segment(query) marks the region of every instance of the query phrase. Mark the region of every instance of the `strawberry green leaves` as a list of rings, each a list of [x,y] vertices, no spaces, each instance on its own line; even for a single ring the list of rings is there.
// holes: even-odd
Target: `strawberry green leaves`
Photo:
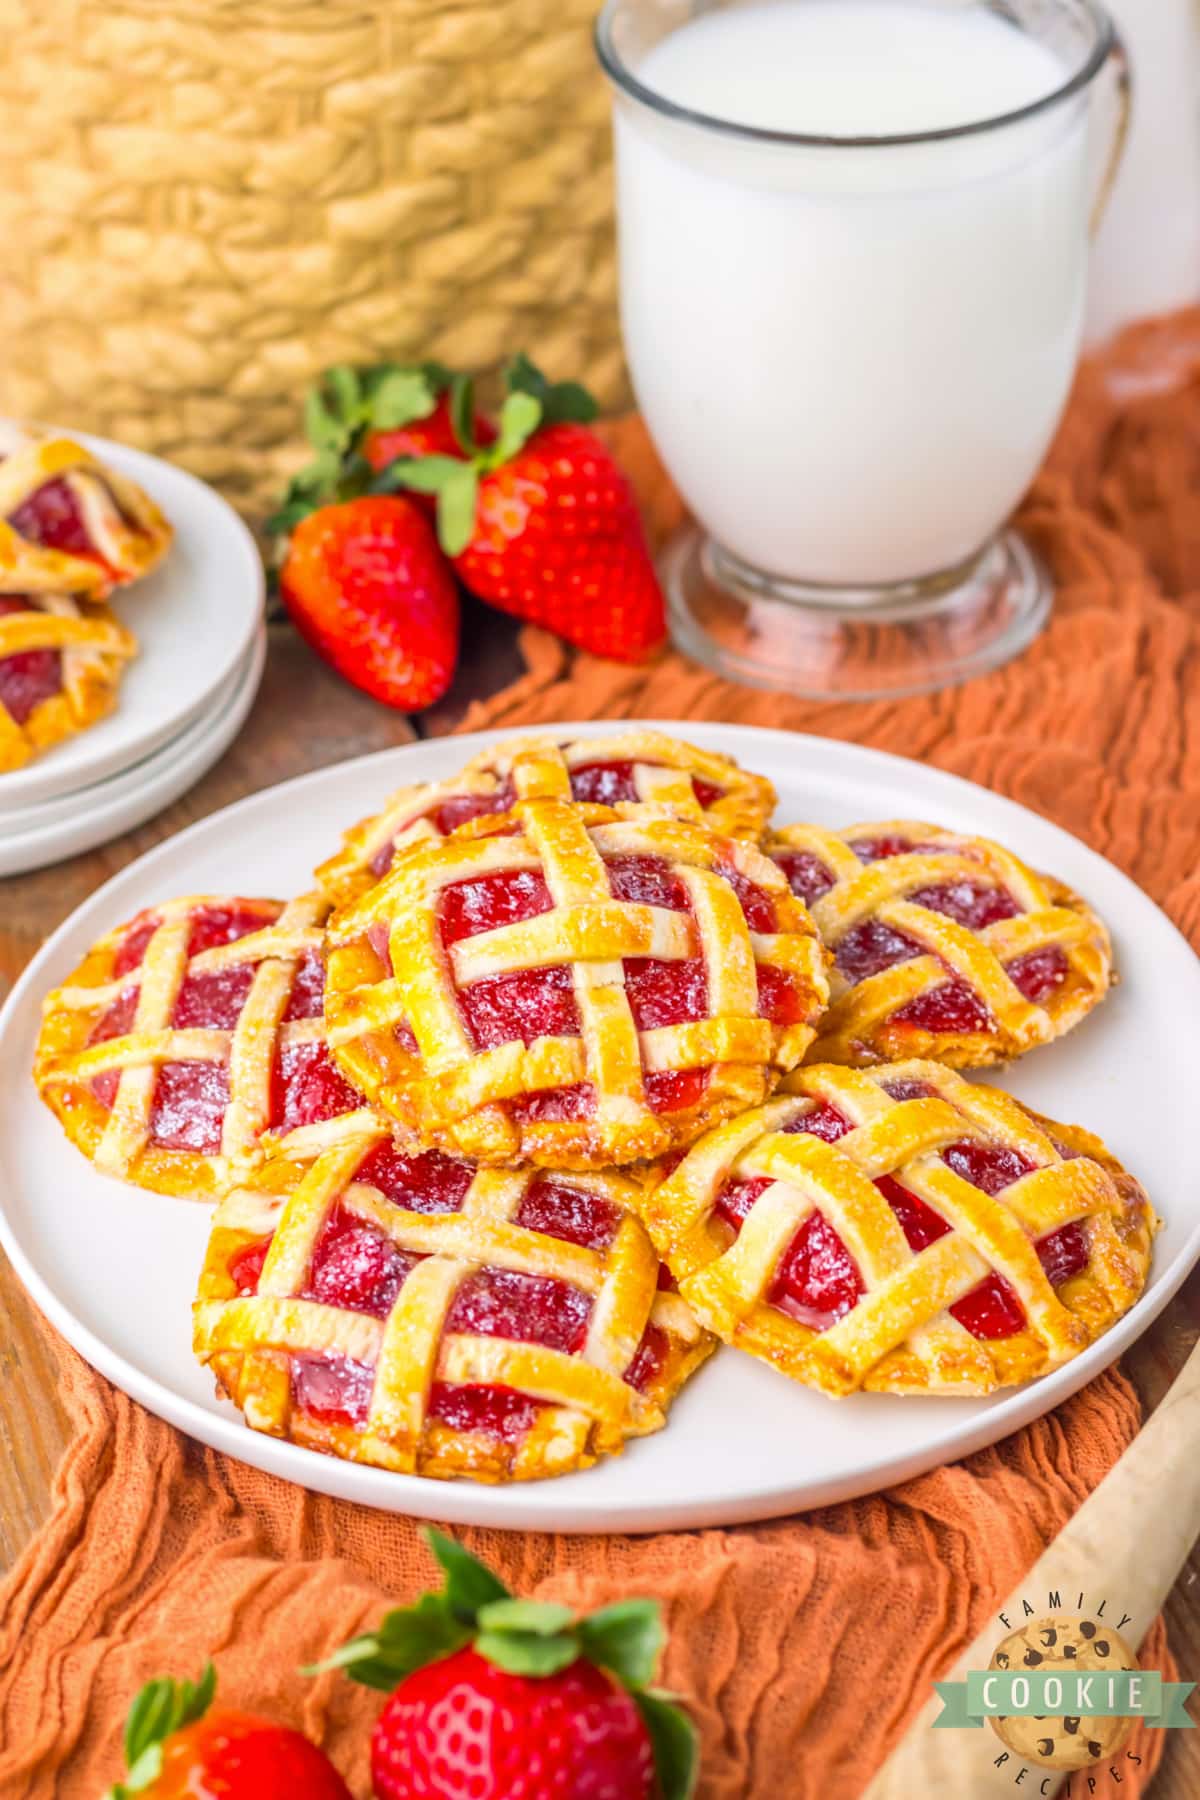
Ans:
[[[698,1739],[693,1725],[671,1695],[656,1689],[634,1689],[633,1697],[649,1734],[654,1754],[656,1773],[663,1800],[688,1800],[694,1792],[698,1771]]]
[[[494,1573],[455,1540],[431,1527],[425,1530],[424,1537],[446,1578],[444,1597],[455,1617],[465,1624],[474,1624],[481,1608],[497,1602],[510,1600],[509,1592]]]
[[[630,1689],[648,1685],[653,1679],[665,1641],[660,1609],[656,1603],[638,1599],[614,1603],[581,1620],[578,1629],[582,1653],[591,1661],[608,1669]]]
[[[502,1602],[513,1604],[504,1585],[477,1559],[451,1538],[431,1527],[423,1535],[446,1577],[444,1587],[436,1593],[426,1593],[412,1606],[387,1612],[376,1630],[350,1641],[324,1661],[302,1672],[311,1675],[340,1667],[361,1683],[388,1693],[411,1672],[471,1643],[480,1613],[490,1605]]]
[[[596,416],[596,403],[579,383],[551,383],[523,352],[505,370],[507,392],[498,417],[498,436],[486,448],[475,441],[473,433],[474,406],[472,384],[461,377],[451,382],[451,419],[466,460],[433,456],[396,460],[385,473],[394,486],[437,496],[437,525],[439,542],[448,557],[458,556],[468,547],[474,530],[479,481],[484,476],[514,459],[541,427],[566,421],[586,423]]]
[[[577,1660],[581,1653],[580,1643],[574,1629],[575,1616],[571,1610],[563,1606],[526,1600],[509,1599],[494,1602],[480,1611],[478,1622],[480,1631],[474,1643],[478,1653],[509,1673],[533,1677],[553,1675]]]
[[[523,393],[537,400],[541,409],[541,422],[547,425],[568,422],[590,424],[597,416],[598,408],[594,398],[581,384],[573,382],[551,383],[524,352],[519,352],[511,361],[505,371],[506,386],[510,394]]]
[[[455,1617],[444,1593],[424,1595],[413,1607],[393,1610],[385,1615],[376,1631],[353,1639],[323,1661],[301,1671],[311,1675],[342,1668],[359,1683],[389,1694],[411,1672],[465,1647],[472,1639],[471,1627]]]
[[[304,398],[304,430],[315,454],[309,464],[291,479],[280,507],[267,523],[273,534],[285,535],[316,507],[389,490],[376,485],[373,470],[359,452],[362,440],[368,430],[393,430],[429,416],[451,380],[449,372],[436,362],[409,366],[387,363],[361,369],[343,364],[326,369]]]
[[[162,1679],[150,1682],[141,1690],[130,1708],[124,1735],[124,1748],[128,1772],[124,1781],[116,1784],[109,1790],[106,1800],[127,1800],[150,1787],[161,1774],[164,1742],[174,1733],[203,1718],[210,1708],[216,1689],[216,1668],[209,1662],[197,1683]]]
[[[424,1595],[414,1606],[388,1612],[375,1631],[357,1638],[306,1674],[339,1667],[364,1684],[388,1692],[421,1666],[472,1645],[476,1653],[511,1675],[537,1680],[552,1678],[582,1658],[608,1671],[632,1696],[650,1737],[661,1800],[689,1800],[696,1780],[697,1748],[695,1729],[671,1696],[651,1686],[665,1641],[659,1604],[642,1598],[619,1601],[584,1618],[562,1604],[514,1598],[492,1572],[454,1539],[428,1528],[425,1537],[446,1578],[441,1592]]]
[[[324,505],[404,489],[437,496],[438,538],[447,556],[457,556],[468,546],[474,529],[479,480],[514,458],[540,427],[568,421],[588,424],[596,415],[597,405],[586,389],[576,382],[551,383],[523,351],[505,369],[506,395],[499,414],[496,441],[482,446],[476,439],[473,382],[433,362],[414,365],[385,364],[360,369],[342,364],[325,370],[303,403],[306,433],[315,455],[292,479],[267,529],[284,537],[309,513]],[[373,467],[361,452],[366,433],[395,430],[429,417],[446,393],[452,429],[463,455],[400,456],[383,469]]]

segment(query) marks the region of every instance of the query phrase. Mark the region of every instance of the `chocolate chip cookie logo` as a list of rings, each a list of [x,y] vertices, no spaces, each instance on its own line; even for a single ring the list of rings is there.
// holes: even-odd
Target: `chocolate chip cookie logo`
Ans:
[[[989,1668],[1016,1676],[1011,1685],[1019,1697],[1024,1691],[1016,1684],[1025,1672],[1036,1671],[1045,1678],[1042,1682],[1044,1704],[1063,1703],[1063,1674],[1134,1672],[1140,1669],[1135,1651],[1119,1633],[1090,1618],[1067,1615],[1048,1615],[1012,1632],[997,1646]],[[989,1714],[990,1727],[1009,1748],[1034,1765],[1060,1770],[1077,1770],[1118,1753],[1132,1732],[1138,1714],[1099,1715],[1065,1711],[1057,1715]],[[1090,1691],[1098,1702],[1109,1696],[1109,1685],[1098,1679],[1094,1684],[1080,1683],[1080,1706]]]
[[[1027,1622],[1008,1632],[997,1645],[986,1670],[970,1670],[965,1681],[935,1683],[944,1707],[933,1728],[982,1729],[985,1718],[1005,1748],[995,1761],[1018,1770],[1086,1771],[1120,1756],[1137,1720],[1155,1728],[1191,1726],[1183,1705],[1195,1683],[1166,1683],[1158,1670],[1142,1669],[1134,1649],[1118,1628],[1105,1622],[1102,1604],[1092,1614],[1049,1611],[1042,1615],[1028,1601],[1021,1602]],[[1010,1616],[1001,1615],[1003,1625],[1011,1625]],[[1046,1779],[1040,1791],[1050,1792]]]

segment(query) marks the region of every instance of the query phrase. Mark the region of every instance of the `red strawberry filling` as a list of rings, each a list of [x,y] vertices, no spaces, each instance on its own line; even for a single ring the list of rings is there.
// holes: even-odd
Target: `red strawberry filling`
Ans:
[[[355,1180],[375,1187],[389,1200],[404,1210],[429,1214],[452,1213],[460,1210],[473,1179],[471,1166],[435,1150],[410,1155],[402,1152],[388,1139],[369,1153],[359,1167]]]
[[[181,1061],[162,1065],[157,1074],[151,1112],[149,1142],[154,1147],[213,1155],[221,1152],[223,1123],[230,1097],[227,1065],[208,1061]],[[356,1109],[360,1099],[334,1066],[321,1042],[285,1045],[273,1066],[269,1129],[287,1131]],[[172,1029],[234,1032],[252,986],[255,965],[245,964],[188,974],[183,981],[169,1022]],[[271,919],[262,911],[236,906],[203,908],[192,918],[188,946],[189,957],[264,929]],[[325,972],[321,956],[311,949],[299,964],[285,1016],[286,1022],[321,1017]],[[88,1042],[96,1044],[129,1034],[133,1027],[139,991],[132,986],[121,993],[94,1027]],[[117,979],[139,967],[161,919],[150,913],[132,924],[113,961]],[[121,1072],[114,1070],[97,1075],[91,1087],[102,1104],[112,1108]]]
[[[599,1251],[606,1250],[616,1233],[620,1220],[619,1210],[603,1196],[556,1181],[553,1177],[543,1177],[527,1190],[514,1222],[525,1229],[544,1233],[581,1246]]]
[[[277,1055],[272,1074],[270,1129],[284,1132],[337,1117],[354,1110],[361,1104],[360,1096],[338,1071],[322,1042],[286,1044]]]
[[[462,825],[477,818],[505,812],[514,805],[516,797],[511,782],[506,779],[491,795],[453,795],[446,798],[428,815],[439,833],[446,836]],[[406,819],[398,829],[396,835],[381,846],[372,858],[369,866],[372,873],[382,877],[390,867],[395,853],[397,838],[423,815],[418,813]]]
[[[639,802],[642,798],[636,783],[635,764],[628,759],[578,765],[571,771],[570,780],[572,796],[575,801],[610,806],[628,802]],[[690,783],[697,802],[702,808],[710,808],[721,795],[722,789],[700,778],[693,777]],[[643,766],[662,766],[655,763]]]
[[[65,553],[100,561],[73,489],[63,477],[54,477],[44,482],[8,516],[9,522],[18,534],[30,542]]]
[[[256,1293],[266,1258],[272,1242],[272,1236],[247,1244],[233,1254],[227,1266],[229,1276],[239,1296],[248,1296]]]
[[[276,910],[266,913],[259,909],[240,907],[236,903],[230,906],[200,908],[192,917],[188,946],[188,957],[193,957],[206,950],[234,942],[256,931],[266,929],[279,916]]]
[[[90,533],[74,490],[66,477],[55,476],[44,482],[8,516],[8,521],[21,537],[43,547],[87,559],[105,569],[116,579],[120,575],[99,552]],[[116,504],[115,497],[105,483],[109,499],[116,509],[125,529],[142,538],[146,535],[141,525]]]
[[[653,1324],[648,1324],[637,1352],[624,1376],[626,1382],[640,1392],[645,1392],[660,1376],[666,1364],[669,1347],[669,1341],[665,1332]]]
[[[171,1019],[172,1026],[181,1029],[202,1028],[234,1030],[252,986],[254,970],[248,963],[209,972],[189,975],[182,984]]]
[[[483,1052],[517,1039],[528,1047],[541,1037],[579,1036],[580,1024],[571,970],[565,964],[482,979],[459,991],[459,1003],[476,1049]]]
[[[298,1354],[291,1358],[291,1380],[293,1404],[300,1410],[328,1424],[361,1427],[367,1419],[374,1383],[373,1367],[337,1355],[329,1356]]]
[[[375,1225],[335,1206],[326,1222],[311,1261],[307,1283],[301,1293],[301,1298],[364,1313],[382,1319],[387,1317],[406,1277],[418,1259],[399,1250]]]
[[[813,1211],[806,1219],[783,1254],[767,1297],[770,1303],[815,1331],[824,1331],[850,1311],[865,1291],[859,1269],[843,1241],[822,1214]],[[1024,1328],[1025,1314],[1016,1293],[1002,1276],[994,1272],[948,1309],[960,1324],[980,1340],[1008,1337]],[[957,1174],[992,1196],[1036,1166],[1010,1147],[965,1139],[947,1146],[941,1157]],[[888,1175],[875,1183],[891,1207],[913,1252],[919,1253],[947,1233],[951,1227],[930,1205]],[[1075,1222],[1044,1236],[1035,1246],[1047,1278],[1056,1288],[1087,1265],[1087,1243],[1082,1223]],[[758,1197],[771,1184],[764,1178],[734,1179],[725,1184],[714,1209],[736,1237]],[[824,1102],[785,1130],[833,1142],[853,1128],[850,1122]],[[894,1098],[916,1098],[926,1091],[918,1084],[903,1084],[904,1091],[892,1090]]]
[[[230,1098],[228,1071],[225,1065],[205,1062],[180,1062],[165,1065],[159,1070],[150,1119],[150,1143],[156,1147],[211,1155],[220,1153],[223,1122]]]
[[[292,988],[283,1019],[288,1022],[322,1017],[326,975],[324,958],[317,949],[306,950],[295,971]]]
[[[591,1297],[565,1282],[503,1269],[483,1268],[460,1285],[446,1319],[446,1331],[537,1344],[568,1354],[583,1348],[592,1307]]]
[[[434,815],[438,830],[446,835],[474,819],[506,812],[515,804],[516,794],[510,780],[505,779],[491,795],[469,795],[453,796],[443,801]]]
[[[775,853],[773,859],[783,872],[794,894],[806,904],[811,904],[834,885],[834,876],[824,863],[812,852],[801,850],[784,850]]]
[[[699,1104],[708,1085],[710,1071],[706,1068],[644,1072],[643,1087],[647,1103],[651,1110],[658,1113],[681,1111]]]
[[[565,1354],[578,1354],[585,1344],[593,1306],[592,1296],[561,1280],[489,1266],[472,1272],[458,1287],[446,1317],[444,1332],[542,1345]],[[399,1249],[379,1226],[340,1203],[333,1206],[320,1232],[300,1298],[385,1320],[419,1256]],[[410,1211],[441,1213],[459,1211],[472,1179],[472,1167],[435,1151],[408,1156],[386,1141],[369,1153],[353,1178]],[[515,1223],[598,1251],[607,1248],[620,1224],[620,1210],[605,1198],[553,1176],[536,1179],[525,1194]],[[303,1354],[292,1357],[293,1403],[312,1416],[333,1423],[362,1426],[369,1410],[373,1382],[372,1369],[338,1355]],[[453,1385],[438,1381],[431,1386],[430,1415],[459,1431],[479,1431],[514,1443],[534,1424],[542,1403],[507,1387],[489,1384]],[[669,1339],[657,1326],[649,1325],[624,1377],[631,1386],[644,1391],[662,1373],[669,1351]],[[246,1244],[229,1259],[228,1273],[239,1294],[254,1294],[272,1240],[268,1237]]]
[[[535,1424],[540,1408],[536,1401],[517,1391],[503,1386],[456,1386],[435,1382],[430,1391],[429,1408],[431,1416],[454,1431],[483,1433],[510,1443],[518,1442]]]
[[[1028,954],[1007,965],[1007,973],[1026,999],[1034,1003],[1041,1003],[1055,990],[1063,985],[1071,971],[1066,953],[1058,946],[1052,945]]]
[[[946,845],[914,842],[895,834],[872,839],[861,839],[852,841],[849,846],[862,862],[867,863],[907,854],[937,855],[945,853]]]
[[[596,1099],[594,1087],[589,1083],[581,1083],[567,1087],[545,1090],[514,1099],[509,1106],[510,1116],[519,1124],[574,1121],[590,1117],[594,1114]]]
[[[674,962],[643,958],[631,958],[624,960],[625,989],[637,1030],[643,1031],[707,1017],[708,1011],[707,973],[703,957],[693,957]]]
[[[732,865],[724,864],[718,867],[716,872],[723,876],[737,895],[749,930],[754,933],[770,934],[776,932],[778,928],[774,902],[770,895]]]
[[[28,650],[0,658],[0,705],[18,726],[23,726],[38,705],[60,693],[63,685],[61,652],[54,650]],[[22,595],[0,595],[0,617],[10,614],[42,609],[34,597]]]

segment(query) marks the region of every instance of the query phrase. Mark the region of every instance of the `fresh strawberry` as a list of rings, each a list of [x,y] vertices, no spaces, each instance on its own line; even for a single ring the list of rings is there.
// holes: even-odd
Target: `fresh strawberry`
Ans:
[[[684,1800],[695,1791],[696,1749],[693,1728],[670,1698],[650,1686],[663,1642],[659,1610],[652,1601],[626,1600],[581,1619],[564,1606],[514,1599],[492,1573],[452,1539],[430,1529],[426,1538],[446,1577],[444,1590],[385,1616],[376,1632],[353,1641],[322,1667],[344,1667],[355,1679],[392,1694],[377,1722],[372,1741],[372,1775],[377,1800],[510,1800],[519,1793],[523,1800]]]
[[[446,692],[456,668],[459,632],[459,601],[454,579],[426,518],[404,497],[383,495],[355,499],[310,511],[293,526],[279,579],[281,596],[297,629],[319,654],[348,681],[392,707],[409,712],[430,706]]]
[[[378,1721],[372,1744],[372,1781],[378,1800],[416,1800],[420,1796],[508,1796],[518,1791],[540,1800],[568,1796],[573,1800],[647,1800],[654,1794],[654,1760],[650,1737],[633,1698],[608,1673],[581,1658],[553,1676],[531,1677],[505,1671],[469,1647],[411,1674],[392,1695]]]
[[[197,1800],[203,1796],[222,1796],[222,1800],[351,1800],[348,1788],[323,1752],[298,1732],[263,1718],[224,1708],[211,1709],[215,1690],[215,1671],[210,1663],[198,1684],[161,1679],[145,1686],[130,1709],[124,1740],[128,1775],[109,1790],[107,1800]]]
[[[511,365],[498,436],[489,444],[474,444],[467,458],[436,453],[394,463],[386,473],[398,485],[438,496],[438,537],[468,588],[491,605],[553,630],[573,644],[597,654],[627,661],[639,660],[662,641],[666,630],[663,602],[632,488],[601,439],[582,422],[595,414],[594,402],[576,383],[553,386],[522,356]]]

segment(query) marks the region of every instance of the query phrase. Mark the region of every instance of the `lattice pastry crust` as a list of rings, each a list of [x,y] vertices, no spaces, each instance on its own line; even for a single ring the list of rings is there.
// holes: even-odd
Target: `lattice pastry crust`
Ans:
[[[116,587],[147,574],[164,556],[173,538],[172,528],[157,506],[142,489],[71,439],[37,434],[8,422],[0,425],[0,590],[40,594],[70,592],[85,600],[102,600]]]
[[[824,957],[806,912],[773,864],[747,842],[717,836],[700,824],[663,818],[624,819],[610,809],[535,799],[498,820],[479,819],[447,840],[417,843],[402,852],[388,877],[330,920],[326,1011],[331,1049],[352,1082],[425,1144],[464,1151],[488,1162],[530,1161],[556,1167],[596,1167],[633,1161],[692,1140],[710,1124],[761,1100],[806,1049],[826,994]]]
[[[651,730],[633,728],[608,736],[566,741],[543,735],[505,741],[474,757],[457,776],[436,784],[411,786],[393,792],[380,811],[346,832],[339,853],[316,868],[315,881],[340,905],[358,896],[386,873],[395,851],[411,842],[439,837],[475,818],[507,811],[518,799],[555,798],[611,805],[621,817],[636,817],[644,806],[668,809],[674,815],[699,820],[725,835],[758,840],[776,802],[775,791],[766,779],[741,769],[733,760]]]
[[[911,1060],[861,1072],[829,1064],[805,1067],[787,1078],[787,1093],[705,1136],[642,1203],[650,1233],[701,1321],[724,1340],[837,1397],[860,1387],[896,1393],[979,1394],[1036,1377],[1072,1359],[1130,1308],[1144,1289],[1157,1220],[1145,1193],[1098,1139],[1082,1129],[1043,1119],[997,1089],[974,1085],[939,1063]]]
[[[484,1168],[433,1152],[406,1155],[391,1144],[388,1122],[359,1118],[349,1135],[333,1121],[329,1144],[311,1163],[277,1156],[224,1198],[216,1213],[195,1309],[195,1350],[255,1429],[339,1456],[404,1472],[496,1483],[563,1474],[620,1451],[627,1439],[661,1429],[672,1397],[714,1346],[679,1295],[660,1289],[660,1264],[633,1207],[640,1184],[619,1172],[552,1175]]]
[[[95,724],[113,709],[125,665],[137,652],[136,638],[121,626],[106,607],[93,606],[83,613],[73,597],[59,594],[31,595],[0,595],[0,773],[18,769],[45,750]]]
[[[100,940],[69,979],[46,997],[34,1068],[36,1085],[69,1137],[102,1171],[159,1192],[210,1199],[263,1154],[264,1138],[303,1153],[314,1121],[354,1110],[360,1100],[327,1057],[322,1009],[325,898],[311,893],[291,902],[196,895],[172,900],[138,915]]]
[[[1103,923],[1080,896],[988,839],[967,836],[915,821],[893,820],[834,831],[799,824],[771,834],[764,847],[789,876],[794,892],[806,899],[823,942],[832,954],[830,1007],[808,1059],[865,1065],[904,1056],[926,1056],[959,1067],[982,1067],[1010,1060],[1071,1030],[1105,995],[1113,979],[1110,937]]]

